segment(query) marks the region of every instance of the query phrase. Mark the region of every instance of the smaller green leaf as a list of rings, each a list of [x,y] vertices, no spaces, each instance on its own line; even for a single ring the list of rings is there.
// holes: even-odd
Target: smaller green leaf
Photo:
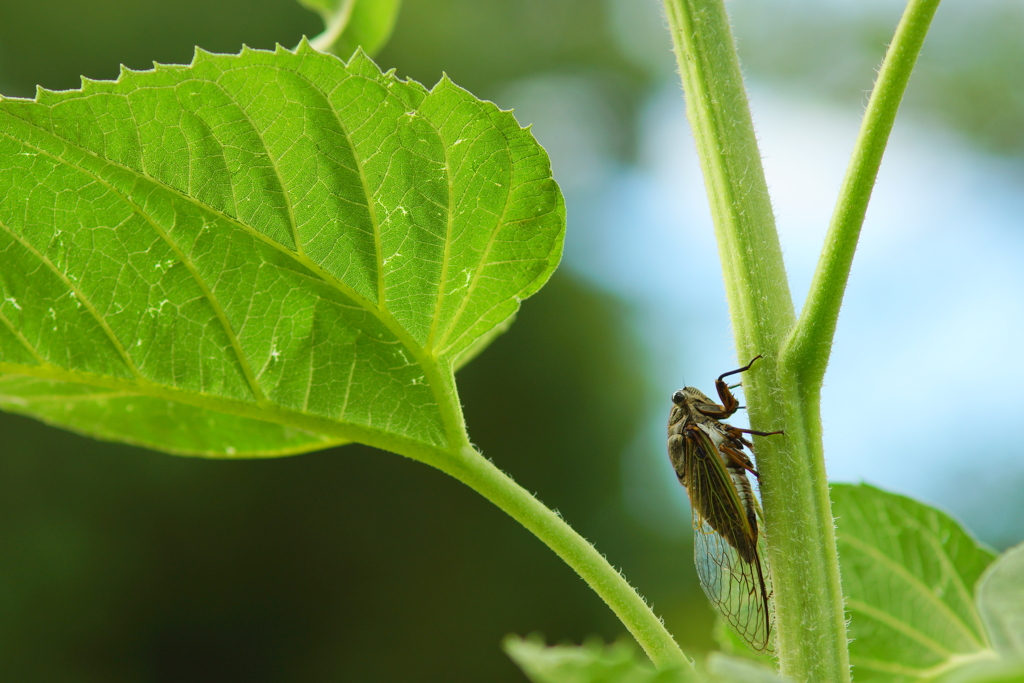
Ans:
[[[723,683],[782,683],[789,680],[779,675],[775,669],[764,664],[758,663],[746,657],[738,657],[716,652],[712,652],[708,657],[706,664],[707,671]]]
[[[754,651],[720,615],[716,619],[712,635],[721,652],[734,658],[739,658],[756,663],[764,667],[774,668],[774,659],[771,655]]]
[[[977,584],[977,605],[992,645],[999,654],[1008,658],[1024,659],[1024,543],[1007,551],[990,566]]]
[[[978,661],[956,668],[948,673],[935,679],[935,683],[1024,683],[1024,663],[1018,661],[994,660]]]
[[[952,517],[919,502],[863,484],[859,485],[835,485],[831,488],[846,605],[850,618],[850,654],[857,683],[869,681],[895,682],[934,677],[964,664],[993,657],[974,600],[973,587],[995,555],[976,541]]]
[[[301,4],[321,15],[325,24],[325,32],[310,41],[314,48],[327,52],[331,52],[346,60],[353,55],[359,46],[370,56],[375,55],[388,43],[400,10],[401,0],[298,0]]]
[[[532,636],[526,639],[510,635],[503,643],[504,650],[523,671],[533,683],[687,683],[691,680],[687,672],[680,668],[656,670],[648,663],[639,659],[636,649],[629,642],[621,641],[607,646],[597,638],[589,640],[582,646],[546,646],[540,636]]]

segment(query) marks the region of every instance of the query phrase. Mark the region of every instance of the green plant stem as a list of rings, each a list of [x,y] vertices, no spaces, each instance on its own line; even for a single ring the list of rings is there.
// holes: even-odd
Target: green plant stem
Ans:
[[[524,489],[476,450],[469,441],[453,377],[449,371],[441,370],[434,358],[420,360],[432,383],[449,440],[448,449],[411,447],[395,451],[436,467],[464,483],[511,516],[550,548],[584,580],[612,610],[658,668],[679,667],[692,670],[692,665],[661,621],[637,592],[592,544],[582,537],[557,514]]]
[[[503,510],[539,538],[583,578],[586,583],[605,601],[658,668],[681,667],[692,670],[692,665],[661,622],[644,600],[591,544],[574,530],[558,515],[520,486],[467,443],[457,454],[445,453],[429,462],[472,488]]]
[[[910,0],[884,60],[868,104],[835,208],[810,290],[799,319],[780,355],[780,362],[795,375],[806,392],[817,391],[823,381],[842,301],[864,218],[884,152],[901,101],[930,25],[940,0]]]
[[[325,52],[330,51],[349,23],[356,0],[342,0],[332,12],[321,12],[325,25],[324,31],[309,41],[310,45],[315,49]]]
[[[736,54],[724,7],[719,0],[666,0],[665,4],[686,95],[687,112],[702,167],[725,276],[725,284],[741,359],[761,353],[767,356],[777,347],[795,318],[770,201]]]
[[[702,166],[717,238],[739,359],[743,363],[759,353],[765,358],[742,378],[752,425],[759,429],[785,429],[785,436],[761,438],[756,448],[774,593],[776,646],[782,673],[793,680],[829,683],[849,682],[849,659],[835,534],[822,455],[817,401],[806,403],[796,384],[777,366],[777,354],[796,319],[732,34],[722,0],[664,0],[687,101],[687,111]]]

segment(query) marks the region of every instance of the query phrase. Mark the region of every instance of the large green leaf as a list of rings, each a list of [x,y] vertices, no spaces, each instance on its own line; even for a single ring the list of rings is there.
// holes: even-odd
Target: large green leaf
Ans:
[[[836,518],[843,587],[850,618],[850,653],[856,681],[903,681],[934,677],[960,665],[993,657],[974,600],[974,585],[995,554],[980,545],[950,516],[914,500],[866,485],[836,485],[832,486],[833,511]]]
[[[443,80],[431,90],[384,73],[359,52],[348,65],[303,43],[295,52],[245,50],[235,57],[198,52],[190,66],[160,66],[143,73],[124,70],[116,82],[84,82],[82,91],[39,92],[35,100],[0,99],[0,365],[0,407],[98,436],[175,452],[221,456],[293,453],[352,440],[405,452],[454,444],[463,425],[452,372],[509,322],[520,302],[544,284],[560,258],[565,210],[545,153],[511,115]]]

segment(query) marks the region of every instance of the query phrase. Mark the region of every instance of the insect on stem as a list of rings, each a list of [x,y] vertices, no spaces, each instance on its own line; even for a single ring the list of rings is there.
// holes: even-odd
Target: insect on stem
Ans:
[[[737,428],[722,422],[741,408],[732,393],[723,378],[748,370],[760,355],[743,367],[720,375],[715,386],[722,404],[716,404],[696,388],[686,387],[673,393],[668,429],[668,449],[671,462],[690,499],[695,533],[695,563],[702,588],[719,612],[753,650],[762,652],[771,650],[772,616],[770,575],[759,548],[758,521],[762,513],[746,473],[760,476],[745,451],[754,445],[742,435],[767,436],[784,433],[780,431],[768,432]]]

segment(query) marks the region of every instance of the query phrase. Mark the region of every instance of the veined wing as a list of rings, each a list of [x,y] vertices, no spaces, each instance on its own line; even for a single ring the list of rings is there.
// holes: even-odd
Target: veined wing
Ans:
[[[721,615],[754,650],[762,652],[771,650],[770,578],[762,563],[756,527],[751,524],[747,506],[743,502],[715,444],[701,428],[693,427],[686,434],[684,450],[684,466],[693,515],[695,564],[702,588]]]

